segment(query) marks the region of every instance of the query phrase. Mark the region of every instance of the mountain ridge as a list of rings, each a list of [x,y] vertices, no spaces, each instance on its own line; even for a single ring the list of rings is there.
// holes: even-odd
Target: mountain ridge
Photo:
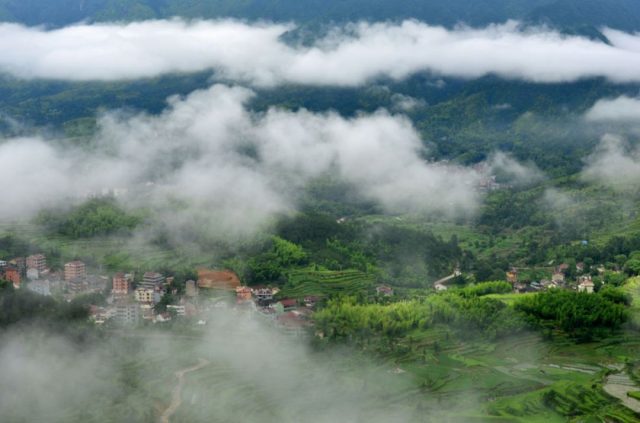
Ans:
[[[365,20],[374,21],[417,19],[431,24],[451,27],[461,23],[473,26],[482,26],[514,19],[531,24],[543,24],[574,31],[579,28],[608,26],[627,31],[640,30],[640,4],[631,0],[612,0],[605,3],[595,0],[480,0],[476,1],[454,0],[446,2],[434,0],[408,0],[401,2],[389,0],[308,0],[303,3],[296,0],[248,0],[244,1],[218,0],[198,1],[186,0],[0,0],[0,21],[57,27],[84,21],[94,22],[107,21],[128,21],[176,17],[212,19],[227,17],[251,20],[293,21],[305,24],[330,23]]]

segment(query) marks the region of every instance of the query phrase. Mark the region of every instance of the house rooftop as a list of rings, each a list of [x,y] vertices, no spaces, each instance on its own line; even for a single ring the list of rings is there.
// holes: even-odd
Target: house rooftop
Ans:
[[[297,301],[294,299],[283,299],[279,301],[284,307],[293,307],[297,305]]]

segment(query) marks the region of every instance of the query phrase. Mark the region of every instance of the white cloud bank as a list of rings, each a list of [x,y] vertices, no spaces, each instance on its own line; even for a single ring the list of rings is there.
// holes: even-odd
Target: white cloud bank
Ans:
[[[621,96],[613,99],[602,99],[597,101],[585,114],[586,120],[594,122],[631,123],[640,123],[640,98],[634,98],[626,96]]]
[[[481,200],[475,186],[482,175],[474,170],[453,165],[427,162],[423,159],[423,147],[419,135],[406,118],[383,112],[346,119],[334,113],[315,114],[304,110],[296,112],[273,109],[261,114],[252,113],[244,105],[254,93],[244,88],[216,85],[208,89],[197,91],[184,98],[173,97],[166,111],[156,116],[142,114],[126,117],[113,112],[99,120],[99,130],[91,144],[98,147],[85,149],[36,138],[8,140],[0,144],[0,178],[3,182],[5,198],[12,198],[12,205],[0,209],[0,217],[15,218],[90,192],[100,192],[105,188],[126,188],[133,197],[127,200],[130,204],[154,207],[174,227],[211,227],[226,234],[249,234],[278,214],[290,212],[296,208],[296,199],[307,183],[321,175],[331,174],[352,185],[361,196],[374,201],[389,212],[410,212],[456,216],[473,214]]]
[[[401,79],[417,72],[427,71],[446,76],[472,78],[490,74],[539,82],[560,82],[600,76],[618,82],[640,81],[640,36],[608,29],[603,31],[613,45],[575,36],[565,36],[548,29],[522,29],[514,22],[477,29],[462,27],[450,30],[413,21],[398,23],[360,23],[337,29],[311,46],[289,46],[279,38],[294,26],[277,24],[251,24],[230,20],[185,22],[180,20],[160,20],[123,24],[77,25],[51,31],[12,24],[0,24],[0,70],[22,78],[50,78],[68,80],[113,80],[151,77],[170,72],[189,72],[213,69],[229,79],[265,86],[287,83],[356,86],[380,76]]]

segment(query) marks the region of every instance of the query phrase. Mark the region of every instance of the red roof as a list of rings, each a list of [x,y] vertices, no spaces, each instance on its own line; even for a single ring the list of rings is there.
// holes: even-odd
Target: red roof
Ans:
[[[294,299],[284,299],[279,302],[285,307],[293,307],[297,305],[297,301]]]

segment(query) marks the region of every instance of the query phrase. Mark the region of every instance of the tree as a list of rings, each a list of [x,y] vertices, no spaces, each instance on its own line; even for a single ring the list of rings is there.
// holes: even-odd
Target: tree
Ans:
[[[168,293],[165,293],[161,298],[159,302],[154,306],[154,309],[156,313],[161,313],[166,312],[167,308],[167,306],[172,304],[176,300],[175,299],[172,294]]]
[[[273,245],[273,251],[280,265],[284,267],[302,264],[306,261],[307,256],[302,247],[298,245],[277,236],[272,237]]]
[[[624,266],[625,270],[630,274],[632,275],[636,275],[640,274],[640,259],[638,258],[632,258],[628,260],[627,260]]]

